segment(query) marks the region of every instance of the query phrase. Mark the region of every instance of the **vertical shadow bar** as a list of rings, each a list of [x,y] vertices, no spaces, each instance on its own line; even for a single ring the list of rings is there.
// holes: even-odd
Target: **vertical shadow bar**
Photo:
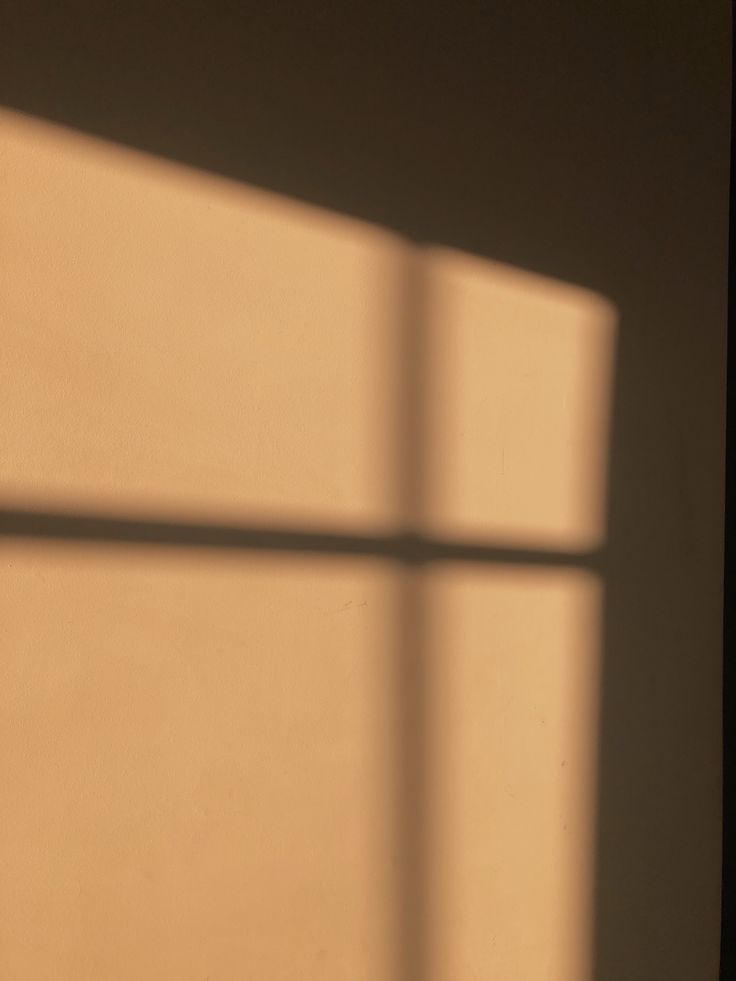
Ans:
[[[399,647],[395,670],[398,720],[397,813],[397,868],[399,923],[397,981],[426,981],[428,975],[426,943],[429,888],[428,873],[427,766],[427,677],[424,638],[425,619],[421,567],[405,567],[399,587],[398,639]]]
[[[395,684],[397,723],[396,853],[399,921],[397,981],[427,981],[426,942],[428,905],[427,722],[427,656],[425,646],[425,618],[422,577],[423,572],[422,555],[415,545],[421,524],[425,501],[426,439],[424,414],[425,410],[428,360],[423,288],[418,250],[410,244],[402,285],[401,317],[399,325],[397,433],[399,511],[407,532],[407,545],[403,557],[399,598]]]

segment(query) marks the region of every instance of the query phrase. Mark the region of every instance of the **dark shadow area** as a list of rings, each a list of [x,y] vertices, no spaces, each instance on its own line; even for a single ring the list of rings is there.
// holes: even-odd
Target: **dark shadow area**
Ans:
[[[408,566],[441,561],[459,561],[470,563],[536,564],[598,568],[601,561],[597,552],[574,552],[517,548],[487,543],[438,538],[407,530],[388,535],[351,534],[311,528],[270,527],[262,525],[214,524],[149,520],[118,515],[95,515],[20,509],[0,510],[0,537],[73,542],[102,543],[108,542],[140,546],[171,546],[224,550],[286,552],[319,555],[359,555],[390,559]]]
[[[405,706],[401,790],[404,860],[401,981],[424,981],[423,886],[427,843],[419,823],[428,765],[422,746],[423,702],[421,563],[439,560],[595,564],[606,580],[593,981],[691,981],[717,962],[713,905],[719,849],[720,760],[714,757],[709,707],[720,688],[721,576],[724,368],[730,16],[729,4],[539,2],[433,5],[362,3],[333,5],[168,3],[107,5],[32,0],[0,17],[0,104],[387,226],[415,241],[448,245],[601,292],[621,310],[611,448],[606,552],[598,559],[431,540],[418,535],[424,453],[420,416],[423,397],[420,286],[408,287],[404,360],[403,461],[406,534],[381,538],[279,529],[217,527],[8,510],[0,518],[2,534],[38,538],[385,555],[407,564],[398,687]]]
[[[724,612],[723,723],[723,868],[722,893],[721,981],[728,981],[736,976],[736,845],[733,835],[736,824],[736,616],[733,603],[726,602]],[[724,595],[727,599],[734,595],[734,557],[736,550],[736,259],[733,234],[736,227],[736,160],[732,149],[736,146],[736,121],[733,116],[733,107],[736,103],[736,75],[732,75],[732,89],[730,199],[729,203],[730,221],[728,284],[729,299],[728,312],[727,404],[725,544]],[[732,65],[736,44],[736,20],[732,25]]]

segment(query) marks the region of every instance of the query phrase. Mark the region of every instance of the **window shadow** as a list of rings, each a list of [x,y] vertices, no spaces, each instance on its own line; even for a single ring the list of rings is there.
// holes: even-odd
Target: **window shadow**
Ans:
[[[294,4],[225,4],[217,13],[195,4],[128,4],[117,13],[84,2],[68,7],[41,0],[3,15],[1,104],[391,228],[411,241],[441,243],[598,291],[615,302],[622,315],[614,391],[605,554],[586,557],[423,538],[412,519],[422,509],[422,396],[421,288],[416,271],[409,273],[405,315],[403,500],[407,527],[395,538],[306,530],[199,526],[111,517],[36,513],[8,507],[0,521],[4,535],[322,553],[383,554],[406,568],[401,657],[396,680],[405,706],[401,773],[404,925],[401,979],[427,981],[423,927],[425,848],[421,819],[425,775],[421,566],[440,560],[591,564],[605,577],[593,980],[715,977],[717,969],[720,766],[718,753],[724,392],[726,194],[728,173],[728,8],[717,3],[689,13],[662,2],[643,10],[540,3],[413,10],[404,4],[299,9]]]

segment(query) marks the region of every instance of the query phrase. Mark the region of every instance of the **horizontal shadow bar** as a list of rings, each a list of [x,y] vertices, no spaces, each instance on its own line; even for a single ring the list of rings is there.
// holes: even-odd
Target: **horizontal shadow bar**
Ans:
[[[7,538],[96,543],[269,552],[282,552],[331,555],[357,555],[388,559],[407,565],[419,565],[432,562],[451,561],[472,563],[568,566],[598,568],[600,564],[600,550],[569,551],[517,548],[470,541],[437,538],[408,532],[380,535],[278,527],[161,521],[116,516],[14,509],[0,511],[0,535]]]

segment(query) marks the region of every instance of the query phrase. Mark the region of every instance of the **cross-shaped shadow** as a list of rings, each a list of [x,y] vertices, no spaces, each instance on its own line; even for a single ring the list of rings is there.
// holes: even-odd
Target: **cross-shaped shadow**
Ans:
[[[428,366],[426,356],[423,287],[419,257],[409,266],[397,347],[401,384],[401,413],[396,422],[400,435],[397,458],[403,527],[384,535],[329,530],[325,528],[224,524],[146,520],[111,514],[93,514],[0,508],[0,536],[13,539],[132,545],[143,548],[156,546],[231,551],[366,557],[392,561],[401,569],[394,684],[401,717],[396,735],[397,758],[395,851],[401,858],[397,889],[400,921],[395,930],[402,941],[395,977],[408,981],[424,981],[428,976],[426,944],[429,852],[425,824],[428,809],[427,784],[433,761],[428,757],[426,607],[422,578],[425,567],[444,562],[496,565],[510,565],[601,569],[602,550],[573,551],[512,547],[485,541],[438,537],[421,532],[427,482],[426,461],[429,450],[426,424]]]
[[[212,11],[200,4],[67,5],[40,0],[13,11],[0,35],[3,105],[213,173],[390,228],[410,242],[433,242],[594,290],[615,300],[624,316],[617,358],[605,553],[510,548],[502,542],[446,539],[425,533],[422,524],[426,470],[424,311],[420,268],[407,274],[402,331],[401,511],[398,529],[379,536],[333,529],[186,523],[118,514],[57,513],[10,507],[0,512],[0,534],[10,538],[252,552],[379,557],[404,570],[395,680],[403,711],[396,843],[401,855],[402,952],[396,981],[425,981],[427,840],[423,833],[427,777],[424,572],[441,562],[579,567],[605,574],[606,602],[601,625],[602,655],[591,980],[663,978],[685,981],[713,970],[718,884],[720,611],[721,419],[724,300],[723,282],[728,145],[728,11],[722,3],[677,10],[663,2],[643,16],[603,4],[312,5],[227,3]]]

